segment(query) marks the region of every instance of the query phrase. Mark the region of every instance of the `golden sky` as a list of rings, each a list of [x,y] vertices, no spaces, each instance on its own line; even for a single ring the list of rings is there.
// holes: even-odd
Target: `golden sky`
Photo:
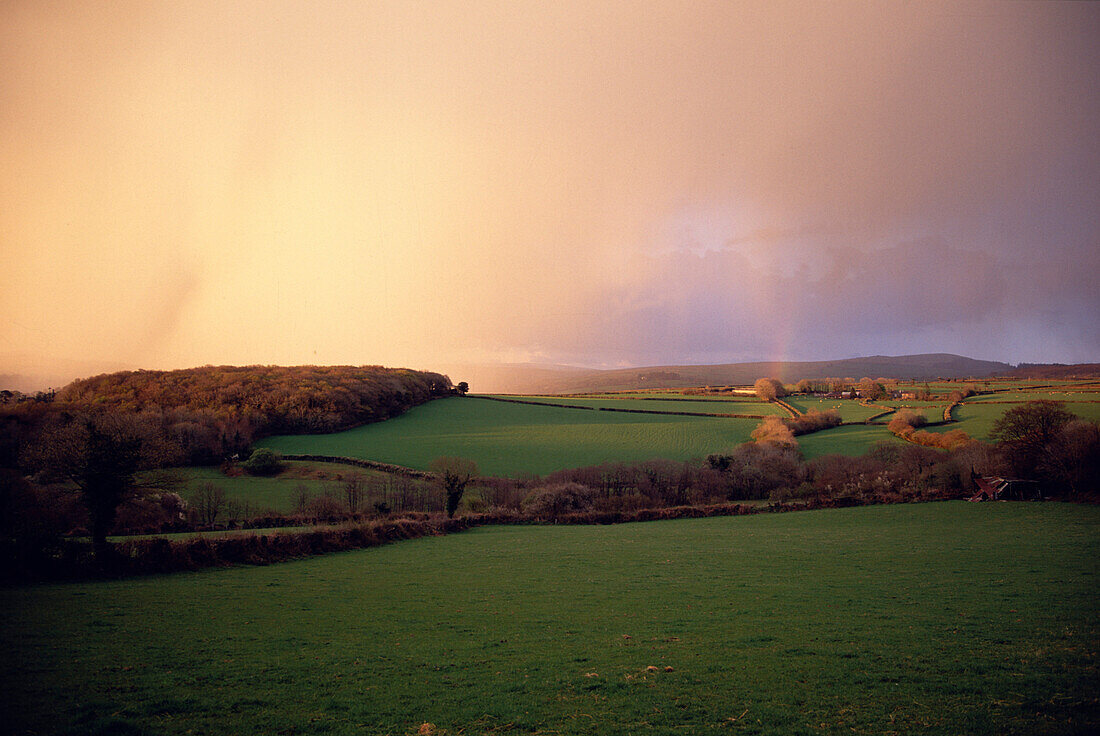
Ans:
[[[942,352],[1015,362],[1100,360],[1100,197],[1099,6],[1087,3],[633,2],[265,2],[1,2],[0,13],[0,373],[57,370],[64,365],[169,368],[215,363],[344,363],[442,367],[464,361],[536,361],[601,366]]]

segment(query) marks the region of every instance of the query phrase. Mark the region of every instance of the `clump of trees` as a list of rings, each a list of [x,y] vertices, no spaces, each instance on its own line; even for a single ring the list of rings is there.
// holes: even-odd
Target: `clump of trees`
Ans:
[[[787,395],[786,387],[780,381],[774,378],[766,378],[759,378],[754,384],[754,390],[758,398],[764,401],[772,401]]]
[[[556,519],[566,514],[586,511],[593,508],[596,496],[594,489],[576,482],[563,482],[539,486],[530,492],[521,503],[521,509],[524,514],[539,519]]]
[[[272,476],[281,472],[284,466],[280,456],[269,448],[257,448],[241,466],[245,471],[251,475],[258,476]]]
[[[842,420],[839,412],[833,408],[825,411],[811,410],[796,418],[789,418],[782,420],[789,427],[794,435],[800,435],[840,426]]]
[[[927,420],[923,413],[906,407],[898,410],[891,419],[887,426],[889,431],[894,434],[900,436],[913,431],[927,424]]]
[[[246,452],[255,440],[275,434],[330,432],[392,417],[433,398],[452,395],[450,379],[439,373],[377,367],[277,366],[222,367],[209,366],[184,370],[118,372],[76,381],[42,400],[11,401],[0,405],[0,466],[17,468],[20,451],[42,428],[65,422],[70,416],[107,413],[128,416],[145,426],[144,432],[155,433],[183,450],[182,462],[197,465],[217,464],[229,456]]]
[[[942,433],[929,432],[918,428],[925,426],[927,421],[923,414],[908,408],[904,408],[899,410],[887,425],[889,431],[904,440],[929,447],[945,449],[954,449],[974,441],[964,430],[955,429]]]
[[[751,436],[755,442],[782,445],[795,445],[797,436],[839,426],[842,422],[839,412],[831,409],[823,412],[812,410],[795,418],[782,418],[775,416],[765,417],[759,425],[752,431]]]
[[[1015,476],[1039,481],[1059,492],[1074,496],[1086,493],[1096,493],[1100,486],[1100,424],[1082,419],[1066,409],[1063,401],[1035,400],[1008,410],[994,424],[991,434],[992,438],[999,441],[1007,466]]]

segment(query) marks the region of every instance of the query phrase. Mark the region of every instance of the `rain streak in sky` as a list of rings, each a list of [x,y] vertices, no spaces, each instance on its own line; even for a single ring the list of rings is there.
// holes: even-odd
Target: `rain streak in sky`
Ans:
[[[378,364],[430,369],[460,362],[527,361],[599,367],[944,352],[1013,363],[1100,361],[1100,3],[635,2],[9,3],[0,4],[0,373],[88,373],[116,367],[171,368],[208,364]]]

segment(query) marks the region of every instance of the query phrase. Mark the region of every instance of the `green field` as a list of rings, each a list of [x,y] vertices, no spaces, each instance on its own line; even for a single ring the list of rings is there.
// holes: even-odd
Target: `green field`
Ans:
[[[510,397],[532,402],[528,404],[486,400],[472,397],[435,400],[397,418],[335,434],[272,437],[256,443],[284,453],[342,455],[425,469],[438,456],[455,455],[473,459],[485,475],[545,474],[560,469],[611,462],[634,462],[652,459],[688,460],[727,450],[748,439],[759,420],[598,411],[536,405],[548,403],[672,412],[783,414],[777,405],[754,401],[730,401],[719,398],[693,401],[643,400],[644,396],[666,396],[660,392],[638,392],[629,398],[585,397]],[[871,427],[843,427],[800,437],[799,443],[808,459],[829,453],[861,455],[876,442],[893,438],[883,426]],[[934,427],[933,431],[962,430],[976,439],[988,440],[993,424],[1013,403],[991,403],[990,397],[973,397],[955,410],[956,423]],[[844,422],[862,422],[882,411],[876,406],[862,406],[858,402],[797,396],[786,400],[801,411],[838,409]],[[931,422],[941,422],[945,403],[893,400],[881,402],[888,406],[914,406]],[[1083,417],[1100,421],[1100,402],[1069,401],[1066,408]],[[999,393],[1001,402],[1063,396],[1057,391]],[[289,491],[271,489],[272,503],[285,504]],[[1068,398],[1097,395],[1078,391]]]
[[[513,396],[501,396],[500,398],[536,403],[586,407],[595,409],[636,410],[651,412],[715,414],[743,414],[787,416],[786,412],[774,403],[759,401],[731,401],[719,399],[659,400],[654,397],[599,398],[595,397]]]
[[[956,421],[950,424],[929,428],[933,431],[944,432],[955,429],[960,429],[976,439],[989,439],[994,424],[1007,411],[1013,408],[1013,404],[972,403],[968,401],[954,409],[953,416]],[[1095,420],[1100,420],[1100,403],[1066,402],[1065,409],[1083,418]],[[934,421],[935,417],[929,417],[930,421]]]
[[[303,487],[313,495],[340,491],[341,485],[334,476],[357,472],[367,476],[370,471],[337,465],[289,462],[287,472],[275,477],[256,477],[244,475],[234,477],[226,476],[219,468],[203,467],[176,468],[172,469],[183,477],[183,487],[179,493],[190,502],[200,486],[208,482],[224,489],[229,498],[249,504],[256,511],[271,510],[281,513],[289,513],[294,510],[294,496],[299,487]],[[311,477],[319,474],[327,479]]]
[[[950,402],[942,400],[930,401],[925,401],[909,399],[901,399],[895,400],[892,399],[888,400],[879,400],[874,403],[894,408],[911,408],[915,410],[923,412],[926,416],[939,416]]]
[[[1016,391],[985,394],[968,398],[966,402],[1003,402],[1007,401],[1020,402],[1041,399],[1059,401],[1100,401],[1100,390],[1084,390],[1071,388],[1069,389],[1030,391]]]
[[[467,398],[449,398],[429,402],[399,417],[335,434],[272,437],[256,443],[283,453],[319,454],[358,457],[426,470],[435,457],[455,455],[473,459],[485,475],[544,474],[555,470],[616,461],[632,462],[658,458],[686,460],[725,450],[746,441],[758,420],[620,413],[528,405]]]
[[[971,504],[952,502],[600,527],[496,527],[260,568],[237,568],[113,582],[40,586],[0,590],[0,642],[5,652],[1,722],[11,734],[412,734],[428,722],[450,734],[522,733],[559,734],[1084,734],[1100,728],[1098,671],[1100,508],[1059,504]]]
[[[861,455],[868,451],[877,443],[882,441],[900,444],[905,444],[889,432],[884,425],[847,425],[824,431],[803,435],[796,438],[805,459],[812,459],[826,454]]]
[[[611,392],[584,394],[561,395],[560,398],[575,396],[581,398],[649,398],[685,401],[710,401],[714,400],[732,402],[754,402],[758,400],[753,393],[745,394],[722,393],[712,394],[686,394],[681,390],[639,390],[635,391]]]
[[[811,411],[822,412],[835,409],[840,414],[842,422],[862,422],[872,416],[880,413],[885,410],[877,407],[860,405],[859,401],[815,398],[811,396],[786,397],[782,400],[804,413]]]

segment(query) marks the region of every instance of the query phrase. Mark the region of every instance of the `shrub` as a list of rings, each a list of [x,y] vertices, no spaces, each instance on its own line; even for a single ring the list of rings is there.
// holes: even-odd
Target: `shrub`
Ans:
[[[899,436],[904,436],[925,425],[928,422],[923,414],[912,409],[906,408],[902,408],[895,413],[895,415],[888,424],[888,430],[892,433]]]
[[[313,497],[306,503],[305,514],[317,519],[326,519],[341,518],[346,516],[346,506],[335,496],[327,493]]]
[[[187,526],[188,506],[184,499],[174,492],[164,492],[130,499],[121,504],[118,510],[113,531],[117,533],[151,533],[184,530]]]
[[[796,418],[782,420],[790,429],[794,436],[800,435],[840,426],[842,420],[838,411],[833,409],[822,412],[812,410]]]
[[[779,445],[796,445],[794,434],[791,429],[779,416],[768,416],[751,432],[751,437],[755,442]]]
[[[259,448],[254,450],[248,460],[241,465],[249,474],[257,476],[269,476],[277,474],[283,469],[283,465],[280,456],[273,451],[267,448]]]
[[[592,488],[573,482],[568,482],[543,486],[532,491],[522,502],[521,508],[524,513],[539,518],[556,518],[564,514],[588,510],[592,508],[595,498],[595,493]]]

